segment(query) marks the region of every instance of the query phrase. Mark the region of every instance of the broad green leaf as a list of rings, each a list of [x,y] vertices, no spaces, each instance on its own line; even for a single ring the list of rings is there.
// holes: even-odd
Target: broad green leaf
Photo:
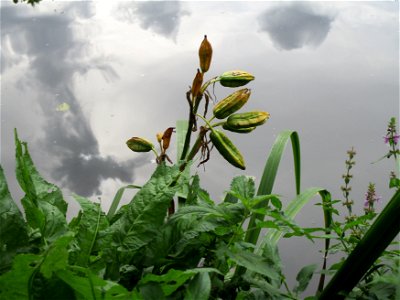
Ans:
[[[8,272],[0,276],[0,299],[14,300],[25,299],[29,299],[29,291],[31,288],[32,280],[39,267],[42,257],[37,255],[31,254],[18,254],[14,259],[12,269]]]
[[[102,279],[92,273],[87,269],[79,267],[74,267],[75,271],[67,270],[61,270],[57,271],[57,276],[70,286],[81,299],[90,300],[105,299],[103,300],[119,299],[123,300],[128,299],[132,299],[129,292],[122,286],[112,281]]]
[[[167,273],[162,275],[148,274],[143,277],[139,282],[138,285],[144,285],[151,282],[159,283],[163,292],[165,296],[169,296],[173,293],[189,279],[193,277],[194,275],[204,273],[208,274],[210,272],[215,272],[221,274],[217,269],[209,268],[195,268],[197,269],[180,270],[170,269]]]
[[[165,296],[169,296],[174,292],[196,273],[191,271],[185,271],[170,269],[167,273],[162,275],[148,274],[143,277],[139,282],[138,285],[143,285],[149,282],[155,282],[159,283],[162,290]]]
[[[266,276],[272,280],[276,280],[279,278],[278,275],[264,257],[258,255],[251,252],[246,251],[236,250],[232,251],[226,248],[225,253],[234,263],[256,273]]]
[[[10,268],[12,264],[12,260],[17,251],[22,251],[28,244],[28,237],[26,225],[24,220],[22,214],[13,200],[9,191],[2,167],[0,165],[0,274],[1,274]]]
[[[28,224],[30,227],[39,229],[43,238],[51,242],[59,236],[63,234],[67,231],[66,213],[67,209],[67,204],[62,196],[61,190],[56,186],[45,181],[38,172],[35,167],[29,153],[28,148],[26,143],[19,140],[15,129],[16,157],[16,175],[20,185],[25,193],[25,195],[21,201],[23,205]]]
[[[45,278],[50,279],[53,273],[60,270],[64,270],[67,267],[69,254],[68,247],[69,244],[73,238],[73,234],[69,233],[59,238],[51,244],[50,248],[47,251],[44,257],[44,259],[40,267],[41,272]]]
[[[208,273],[198,273],[190,282],[186,290],[185,298],[183,299],[188,300],[208,300],[210,295],[211,289],[211,284],[210,277]]]
[[[111,225],[107,231],[111,236],[111,240],[106,249],[111,257],[117,253],[118,258],[121,263],[130,263],[131,259],[137,254],[140,249],[150,243],[156,236],[163,225],[167,210],[173,197],[181,184],[187,183],[188,179],[179,170],[178,166],[171,167],[160,164],[150,179],[135,196],[129,204],[124,209],[123,213],[117,221]]]
[[[149,282],[144,285],[140,286],[140,297],[145,300],[162,300],[166,299],[162,289],[161,290],[160,284],[153,282]],[[132,299],[136,300],[136,297]]]
[[[295,287],[293,291],[297,294],[303,292],[307,287],[317,267],[317,265],[316,264],[312,264],[304,267],[300,270],[296,277],[296,279],[298,283],[296,287]]]
[[[21,142],[18,138],[17,133],[15,129],[16,157],[17,167],[16,171],[17,177],[21,187],[28,196],[35,203],[38,201],[46,202],[58,208],[63,215],[66,215],[68,203],[63,198],[61,190],[55,185],[44,180],[35,167],[28,150],[27,142]]]
[[[101,208],[100,204],[91,201],[83,197],[74,194],[74,199],[80,204],[82,211],[78,220],[72,229],[75,233],[75,237],[79,248],[77,252],[73,253],[74,260],[74,264],[81,266],[88,266],[89,258],[92,252],[96,245],[96,241],[98,234],[99,230],[104,230],[108,228],[108,220]]]

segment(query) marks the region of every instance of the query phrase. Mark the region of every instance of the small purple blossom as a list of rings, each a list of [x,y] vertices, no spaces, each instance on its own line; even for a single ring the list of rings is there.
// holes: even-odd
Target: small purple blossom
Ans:
[[[384,139],[385,144],[387,144],[392,140],[395,146],[396,145],[397,145],[400,138],[400,135],[395,135],[391,136],[385,136],[383,137]]]

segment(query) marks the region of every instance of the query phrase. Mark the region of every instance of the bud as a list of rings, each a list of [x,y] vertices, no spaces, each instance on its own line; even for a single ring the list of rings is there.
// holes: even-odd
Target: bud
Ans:
[[[154,147],[152,143],[145,139],[138,137],[133,137],[126,142],[127,145],[132,151],[137,152],[147,152],[151,151]]]
[[[161,143],[163,137],[163,133],[157,133],[156,137],[159,144],[160,143]]]
[[[192,84],[192,88],[191,91],[193,100],[195,100],[201,88],[203,80],[203,73],[201,73],[199,69],[197,69],[197,73],[194,79]]]
[[[207,39],[207,35],[205,35],[200,47],[199,50],[200,67],[203,73],[207,72],[210,66],[212,57],[212,49],[211,45],[208,41]]]
[[[245,85],[249,82],[255,79],[255,77],[249,73],[244,71],[239,70],[236,70],[232,71],[224,72],[220,77],[219,75],[219,80],[221,85],[227,87],[239,87]]]
[[[251,112],[239,113],[238,113],[230,115],[227,120],[227,125],[232,128],[239,129],[253,127],[258,126],[264,124],[269,117],[270,116],[268,112],[256,111]]]
[[[249,98],[251,93],[250,89],[245,88],[237,91],[233,93],[216,104],[213,109],[214,116],[219,119],[224,119],[238,110],[247,102]]]
[[[163,142],[163,147],[164,151],[168,149],[170,144],[171,137],[174,129],[174,127],[168,127],[163,134],[162,138]]]

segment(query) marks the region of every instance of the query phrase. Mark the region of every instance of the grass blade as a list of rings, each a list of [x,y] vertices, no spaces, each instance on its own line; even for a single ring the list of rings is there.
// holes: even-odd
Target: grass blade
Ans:
[[[119,188],[113,200],[108,212],[107,216],[108,220],[111,220],[113,216],[114,216],[124,192],[127,189],[138,189],[142,188],[140,186],[132,185],[129,185]]]
[[[296,194],[300,193],[301,170],[300,159],[300,149],[299,138],[297,132],[288,130],[280,133],[276,139],[271,149],[270,155],[268,156],[258,190],[257,195],[267,195],[271,194],[277,173],[280,162],[289,139],[291,139],[294,161],[294,167],[296,187]],[[256,227],[256,219],[263,221],[263,215],[259,214],[254,214],[250,219],[245,239],[245,241],[256,245],[261,229]]]

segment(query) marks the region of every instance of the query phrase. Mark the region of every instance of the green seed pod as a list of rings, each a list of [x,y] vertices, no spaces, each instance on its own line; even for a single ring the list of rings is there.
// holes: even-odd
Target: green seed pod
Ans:
[[[257,127],[253,126],[255,127],[239,128],[234,128],[230,127],[227,123],[224,123],[222,127],[226,130],[229,131],[237,133],[248,133],[252,131]]]
[[[199,49],[199,53],[200,67],[203,73],[207,72],[209,69],[211,63],[212,55],[212,47],[208,40],[207,39],[207,35],[205,35],[203,40]]]
[[[231,128],[239,129],[253,127],[258,126],[264,124],[269,117],[270,116],[268,112],[254,111],[252,112],[238,113],[230,115],[227,120],[226,124]]]
[[[245,88],[237,91],[220,101],[214,106],[213,111],[214,116],[219,119],[224,119],[238,110],[247,102],[249,98],[251,93],[250,89]]]
[[[145,139],[138,137],[133,137],[126,142],[127,145],[132,151],[137,152],[147,152],[151,151],[154,147],[152,143]]]
[[[239,87],[245,85],[249,82],[255,79],[255,77],[249,73],[244,71],[239,70],[236,70],[232,71],[224,72],[220,77],[219,75],[220,83],[221,85],[225,87]]]
[[[230,164],[243,170],[245,170],[245,165],[244,160],[240,152],[239,151],[228,138],[227,136],[220,131],[214,129],[213,128],[210,134],[210,138],[212,142],[218,151]]]

